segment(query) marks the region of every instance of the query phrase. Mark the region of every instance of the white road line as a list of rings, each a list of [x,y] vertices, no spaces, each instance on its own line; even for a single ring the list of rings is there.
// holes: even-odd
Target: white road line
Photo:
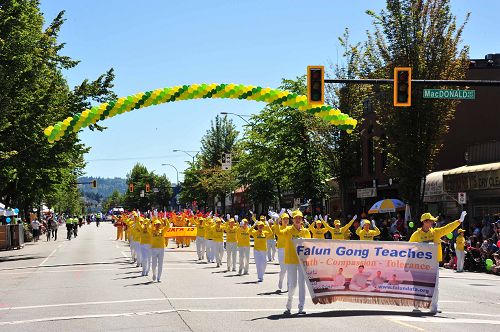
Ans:
[[[426,330],[421,328],[413,325],[396,320],[395,320],[391,318],[383,317],[386,319],[391,322],[407,327],[421,331],[428,331]]]
[[[38,265],[40,267],[42,267],[47,260],[51,257],[52,257],[55,252],[61,247],[61,245],[59,246],[52,251],[46,258],[43,262]]]
[[[391,320],[409,322],[432,323],[437,323],[448,324],[452,323],[459,324],[481,324],[500,325],[500,320],[488,320],[480,319],[458,318],[434,317],[419,317],[401,316],[399,317],[385,317]]]
[[[500,316],[497,314],[487,314],[479,313],[461,312],[453,312],[445,311],[442,313],[447,314],[465,315],[478,316],[493,317],[497,318]]]

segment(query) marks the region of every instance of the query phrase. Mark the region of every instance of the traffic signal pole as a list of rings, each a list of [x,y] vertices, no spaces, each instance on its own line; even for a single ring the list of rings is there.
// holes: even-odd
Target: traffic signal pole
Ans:
[[[492,80],[431,80],[411,79],[412,84],[434,86],[500,86],[500,81]],[[388,84],[393,85],[395,80],[391,79],[325,79],[323,83],[359,84],[381,85]]]

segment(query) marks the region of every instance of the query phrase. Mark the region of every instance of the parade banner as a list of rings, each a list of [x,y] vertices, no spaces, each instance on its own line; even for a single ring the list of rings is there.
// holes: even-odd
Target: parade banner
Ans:
[[[169,238],[172,237],[196,237],[197,231],[196,227],[170,227],[167,231],[165,235],[165,237]]]
[[[296,250],[305,280],[314,304],[326,304],[338,301],[361,303],[420,307],[427,308],[437,300],[437,295],[434,291],[438,278],[437,245],[425,243],[367,241],[338,241],[315,239],[293,239]]]

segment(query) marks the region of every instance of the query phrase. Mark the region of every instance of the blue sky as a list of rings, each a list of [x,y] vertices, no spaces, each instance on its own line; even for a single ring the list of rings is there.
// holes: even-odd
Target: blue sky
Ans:
[[[294,78],[305,73],[307,65],[325,65],[342,62],[338,38],[347,26],[351,31],[352,42],[364,40],[365,31],[371,28],[369,17],[364,13],[366,9],[381,10],[385,1],[322,1],[318,0],[298,1],[242,1],[233,1],[101,0],[69,1],[41,0],[41,8],[47,20],[51,20],[60,10],[65,10],[66,21],[60,34],[60,41],[67,43],[63,53],[81,61],[79,65],[65,74],[70,86],[75,86],[85,78],[94,79],[111,67],[116,70],[115,89],[119,97],[143,91],[177,85],[200,83],[233,83],[277,87],[282,78]],[[265,104],[255,102],[227,100],[198,100],[163,104],[120,115],[101,123],[109,128],[103,132],[82,131],[81,140],[92,149],[86,156],[87,166],[85,170],[88,176],[124,177],[137,161],[159,174],[165,174],[175,183],[176,174],[173,168],[160,164],[171,163],[182,173],[191,157],[181,153],[173,153],[174,149],[196,151],[200,150],[200,141],[218,112],[231,112],[247,115],[258,112]],[[482,58],[488,53],[500,53],[500,45],[497,35],[500,25],[497,15],[500,11],[500,1],[475,0],[452,0],[452,8],[461,23],[467,11],[473,12],[464,34],[464,42],[469,45],[471,58]],[[240,131],[244,122],[237,117],[232,118]]]

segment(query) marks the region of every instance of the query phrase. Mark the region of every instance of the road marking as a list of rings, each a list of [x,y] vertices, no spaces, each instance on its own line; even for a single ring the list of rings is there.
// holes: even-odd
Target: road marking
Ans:
[[[40,267],[42,267],[47,260],[51,257],[52,257],[55,252],[63,245],[61,244],[50,253],[43,262],[38,265]]]
[[[487,314],[479,313],[461,312],[453,312],[445,311],[442,313],[449,314],[464,315],[479,316],[494,317],[496,318],[500,316],[497,314]]]
[[[131,258],[123,251],[121,251],[121,253],[123,256],[123,257],[127,258]]]
[[[385,317],[384,318],[394,323],[407,327],[421,331],[428,331],[426,330],[421,328],[413,325],[396,320],[391,318]]]
[[[448,324],[452,323],[461,324],[481,324],[500,325],[500,321],[496,320],[473,319],[463,318],[458,318],[436,317],[411,317],[401,316],[399,317],[388,317],[392,320],[402,321],[409,322],[434,323],[439,323]]]

